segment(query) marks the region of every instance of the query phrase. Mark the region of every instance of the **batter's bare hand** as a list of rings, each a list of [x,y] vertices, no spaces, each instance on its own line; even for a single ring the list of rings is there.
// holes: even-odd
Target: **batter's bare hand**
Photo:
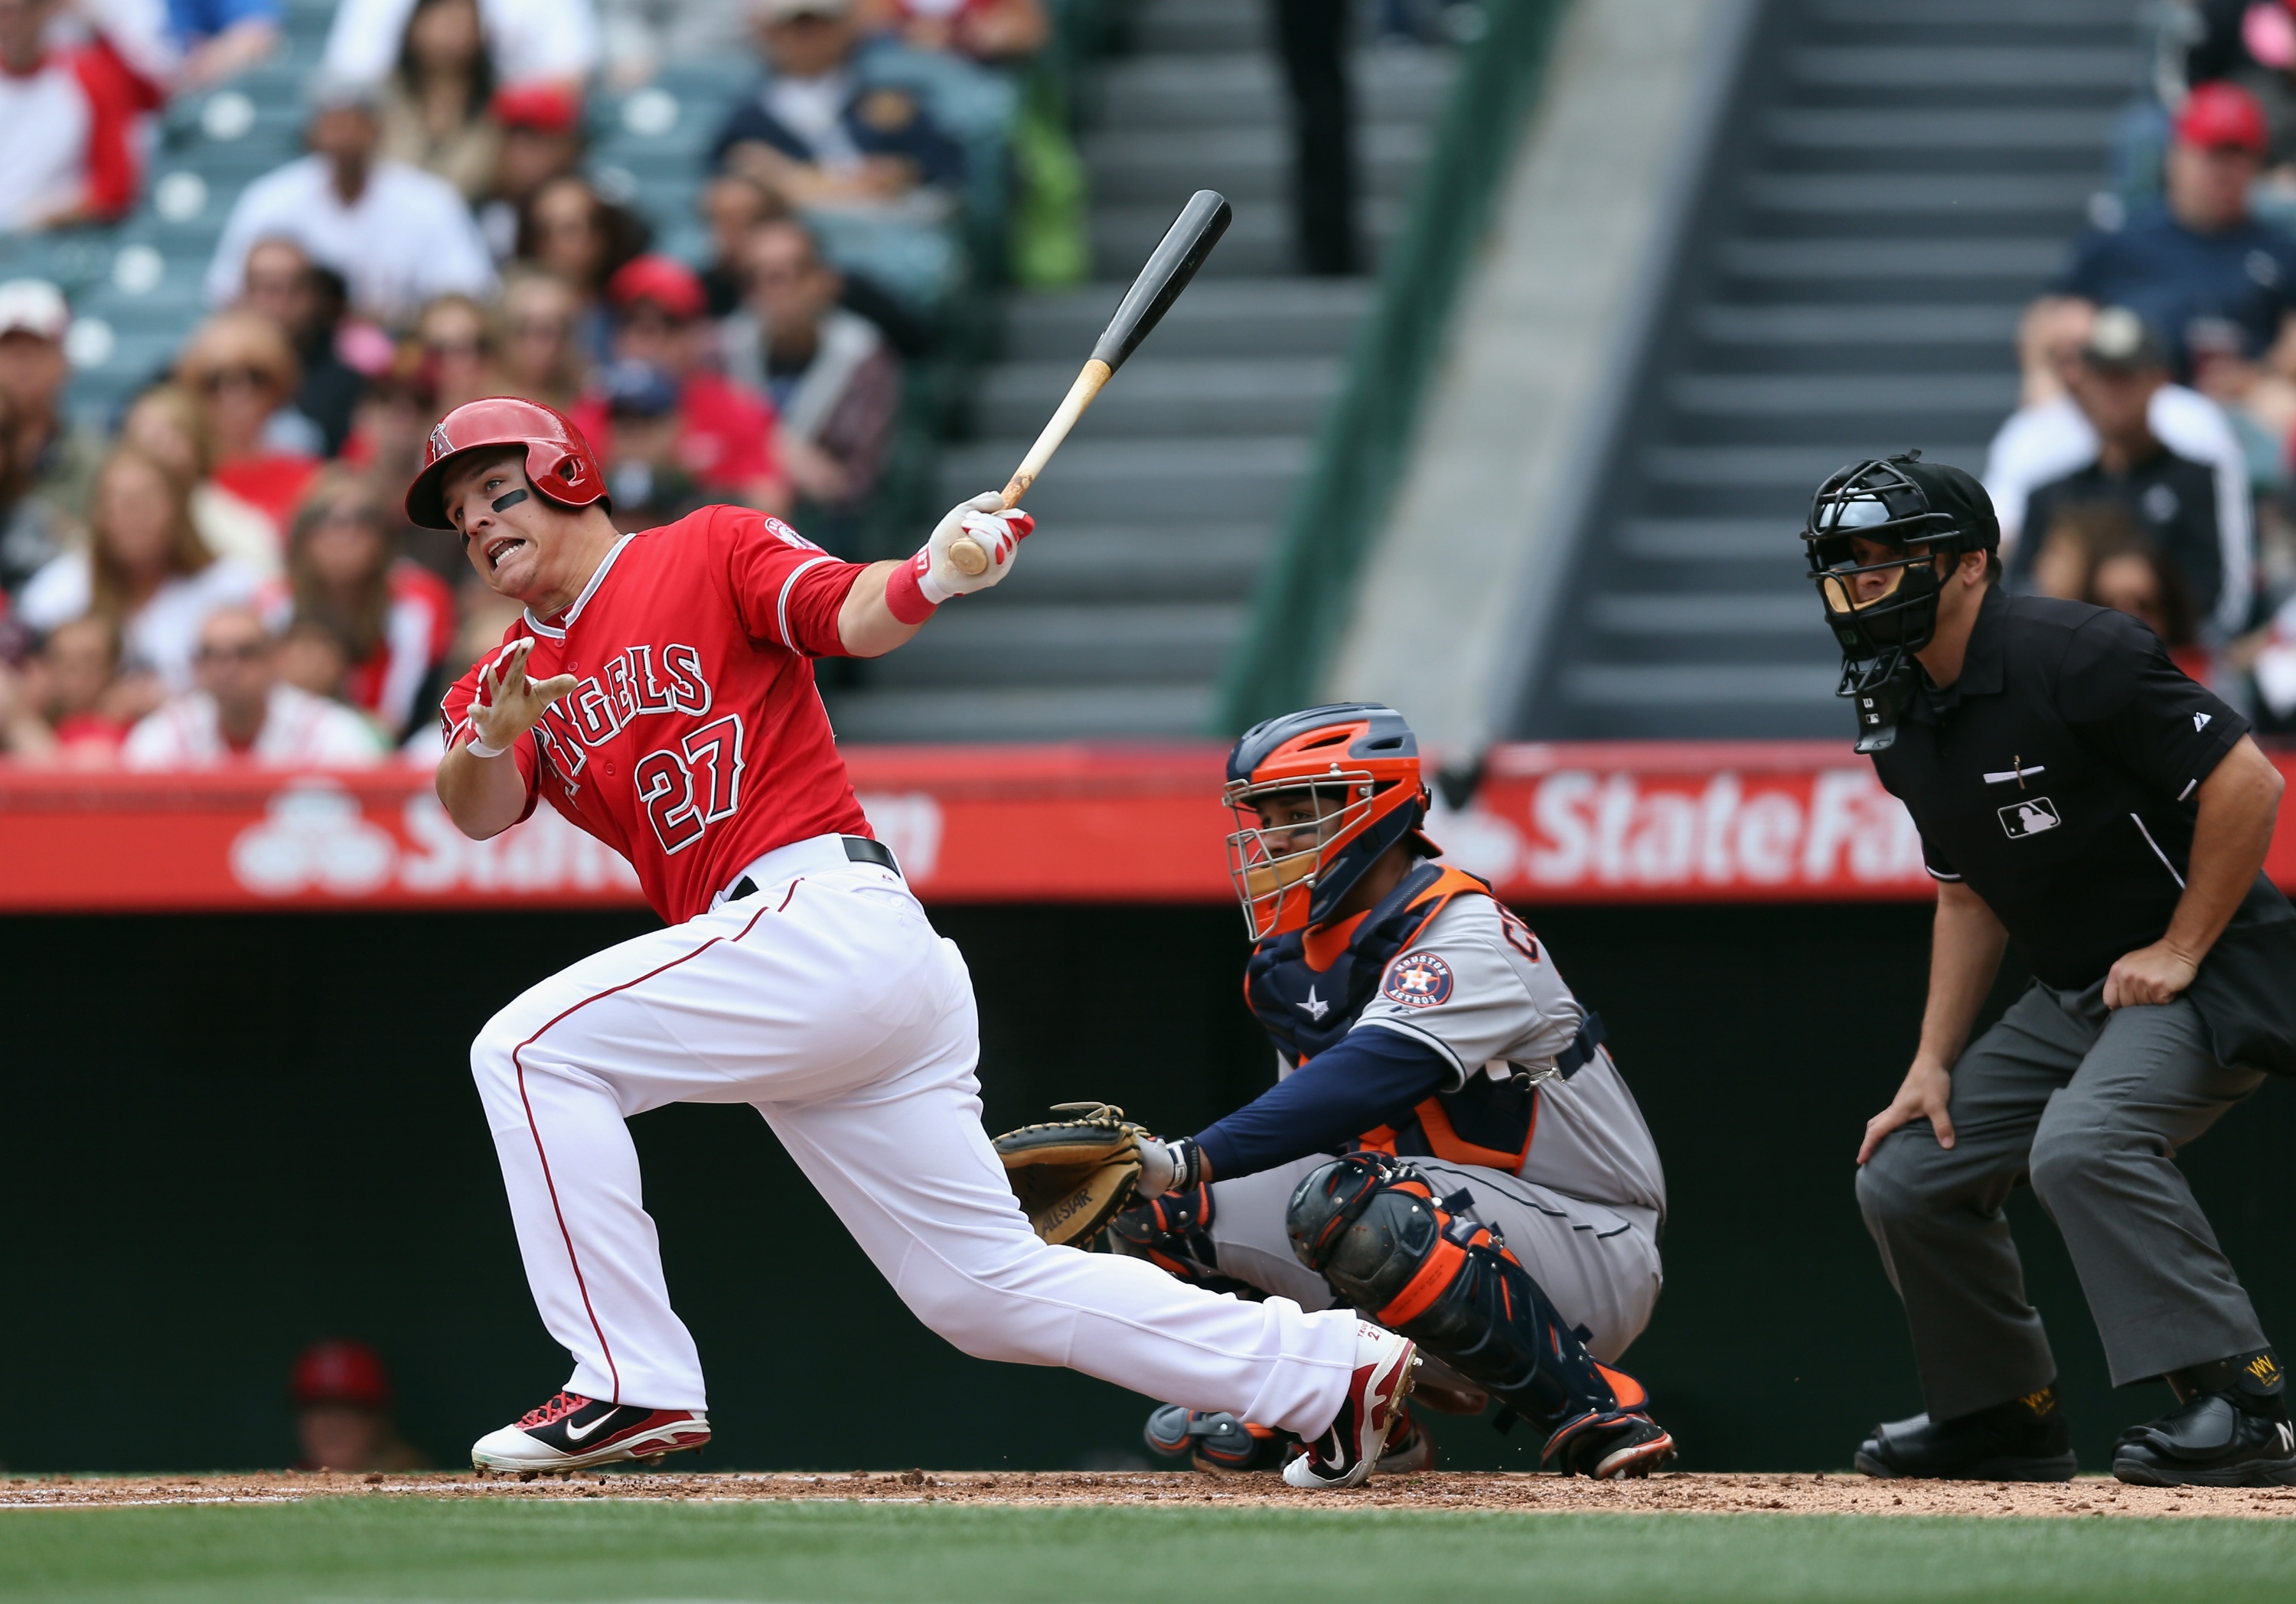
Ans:
[[[1952,1082],[1948,1068],[1917,1060],[1888,1108],[1870,1119],[1856,1160],[1863,1166],[1883,1137],[1916,1118],[1928,1117],[1940,1148],[1951,1149],[1956,1142],[1948,1110]]]
[[[478,692],[468,711],[474,745],[499,754],[534,726],[552,704],[573,690],[578,681],[572,675],[562,674],[538,682],[529,679],[525,665],[535,643],[531,636],[514,642],[480,672]]]
[[[2121,956],[2111,968],[2103,986],[2103,1002],[2109,1010],[2133,1005],[2158,1005],[2172,1002],[2190,986],[2198,971],[2196,961],[2164,939]]]

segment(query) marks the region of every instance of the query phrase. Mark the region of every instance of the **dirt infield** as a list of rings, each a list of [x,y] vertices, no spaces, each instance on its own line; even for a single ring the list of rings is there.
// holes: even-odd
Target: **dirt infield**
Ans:
[[[0,1510],[212,1503],[269,1503],[356,1495],[450,1500],[558,1501],[588,1499],[694,1502],[825,1501],[1029,1505],[1183,1504],[1203,1506],[1464,1510],[1533,1513],[1836,1514],[2070,1518],[2148,1517],[2296,1518],[2296,1488],[2149,1490],[2095,1477],[2060,1485],[1876,1481],[1836,1474],[1662,1475],[1645,1481],[1611,1484],[1519,1473],[1432,1473],[1390,1478],[1343,1494],[1304,1494],[1285,1487],[1273,1473],[1219,1477],[1186,1472],[911,1472],[775,1473],[582,1472],[562,1477],[478,1477],[469,1472],[403,1475],[286,1472],[163,1476],[0,1478]]]

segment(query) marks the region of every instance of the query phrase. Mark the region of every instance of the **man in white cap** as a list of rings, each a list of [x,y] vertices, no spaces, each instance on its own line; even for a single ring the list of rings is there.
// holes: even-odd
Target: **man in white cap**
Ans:
[[[250,184],[233,209],[207,274],[206,289],[211,302],[228,305],[242,293],[247,255],[258,240],[276,236],[299,242],[315,261],[344,275],[357,308],[390,323],[405,323],[427,300],[449,291],[489,298],[496,286],[492,259],[459,193],[444,180],[411,166],[378,156],[377,85],[323,75],[312,86],[307,142],[312,152]]]
[[[100,433],[71,421],[62,407],[62,395],[70,373],[63,340],[72,317],[62,291],[47,281],[26,278],[0,282],[0,444],[21,477],[27,495],[71,520],[85,517],[88,487],[104,446]]]

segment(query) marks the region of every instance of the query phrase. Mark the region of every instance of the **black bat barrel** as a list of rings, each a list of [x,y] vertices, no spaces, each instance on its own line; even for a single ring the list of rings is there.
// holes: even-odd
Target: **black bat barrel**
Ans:
[[[1140,272],[1092,351],[1092,357],[1117,370],[1155,326],[1192,280],[1233,219],[1232,207],[1224,196],[1211,190],[1199,190],[1192,196]]]

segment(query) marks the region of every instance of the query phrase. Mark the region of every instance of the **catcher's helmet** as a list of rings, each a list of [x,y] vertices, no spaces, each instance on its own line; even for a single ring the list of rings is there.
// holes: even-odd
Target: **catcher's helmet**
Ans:
[[[2000,544],[1997,519],[1982,485],[1959,468],[1922,462],[1917,451],[1845,467],[1827,478],[1814,496],[1803,532],[1809,570],[1846,663],[1837,694],[1857,700],[1862,751],[1869,740],[1886,745],[1898,692],[1890,688],[1910,672],[1910,656],[1928,644],[1934,633],[1942,588],[1933,559],[1973,551],[1995,552]],[[1854,546],[1860,539],[1886,548],[1887,554],[1861,563]]]
[[[1231,873],[1253,940],[1323,922],[1371,864],[1398,842],[1414,838],[1424,856],[1439,850],[1419,831],[1428,804],[1414,734],[1399,713],[1381,704],[1347,703],[1309,708],[1262,722],[1242,735],[1229,756],[1224,798],[1235,814],[1238,829],[1227,838]],[[1318,817],[1294,826],[1266,826],[1256,805],[1275,796],[1306,792],[1324,805]]]
[[[450,464],[467,453],[484,448],[519,445],[526,447],[525,471],[535,490],[550,500],[575,509],[603,503],[611,509],[603,471],[587,442],[571,421],[550,406],[523,398],[496,396],[467,403],[450,413],[431,430],[426,446],[424,466],[410,485],[405,502],[408,520],[422,528],[453,528],[445,510],[441,485]]]

